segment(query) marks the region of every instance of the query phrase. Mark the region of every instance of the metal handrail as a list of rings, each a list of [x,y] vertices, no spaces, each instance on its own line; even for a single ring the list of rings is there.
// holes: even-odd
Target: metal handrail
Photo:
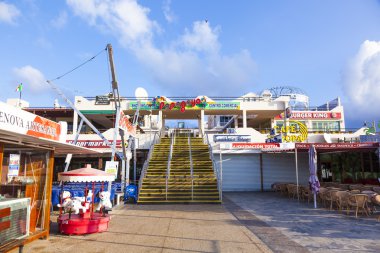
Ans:
[[[168,180],[170,176],[170,168],[172,156],[174,143],[175,137],[171,136],[170,150],[167,164],[166,182],[166,199],[167,201],[168,187]],[[173,136],[173,133],[172,134]]]
[[[142,182],[145,177],[146,172],[148,167],[149,167],[149,162],[152,156],[154,148],[154,145],[158,143],[161,137],[160,132],[159,134],[155,133],[153,141],[150,146],[149,151],[147,157],[147,158],[144,163],[140,176],[138,186],[138,196],[139,196],[141,188],[142,188]]]
[[[208,145],[210,158],[212,162],[213,166],[214,174],[215,174],[217,179],[217,183],[219,195],[220,200],[222,200],[222,196],[221,175],[221,171],[219,166],[217,166],[214,158],[212,145],[210,144],[207,133],[206,135],[207,145]],[[220,151],[221,153],[221,150]]]
[[[191,174],[191,178],[192,186],[191,184],[192,194],[192,201],[194,196],[193,192],[194,188],[193,182],[194,180],[193,173],[193,167],[192,156],[191,145],[190,132],[188,132],[188,138],[189,152],[190,164]]]

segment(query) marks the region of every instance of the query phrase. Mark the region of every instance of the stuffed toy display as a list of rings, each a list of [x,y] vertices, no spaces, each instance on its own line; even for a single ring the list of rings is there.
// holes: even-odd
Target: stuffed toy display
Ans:
[[[100,211],[100,209],[104,207],[107,208],[112,208],[112,204],[110,200],[110,193],[107,191],[101,191],[103,192],[99,192],[99,196],[100,200],[99,204],[96,210],[96,211]]]

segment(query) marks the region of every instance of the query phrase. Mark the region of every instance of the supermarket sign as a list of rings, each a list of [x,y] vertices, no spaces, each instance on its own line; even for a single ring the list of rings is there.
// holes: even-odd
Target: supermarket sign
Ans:
[[[75,141],[73,140],[68,140],[66,141],[69,145],[70,144],[86,148],[90,148],[94,149],[101,148],[112,148],[106,144],[103,140],[78,140],[75,144]],[[116,146],[117,148],[121,148],[122,145],[121,140],[117,140],[116,142]],[[113,141],[111,140],[108,141],[111,143],[112,146]]]
[[[61,133],[61,129],[60,124],[42,117],[38,116],[34,114],[9,105],[0,101],[0,130],[3,130],[15,133],[22,134],[35,137],[39,137],[47,139],[52,140],[58,141]]]
[[[332,119],[341,119],[342,117],[341,113],[340,112],[336,112],[316,111],[291,111],[289,118],[292,119],[302,120],[306,120],[313,119],[322,120],[327,119],[325,120]],[[280,113],[282,114],[276,116],[275,119],[275,120],[279,120],[284,119],[284,113]]]

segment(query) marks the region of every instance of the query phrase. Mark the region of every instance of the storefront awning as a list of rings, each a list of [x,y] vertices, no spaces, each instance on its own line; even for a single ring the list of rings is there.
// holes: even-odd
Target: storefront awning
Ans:
[[[47,139],[40,137],[35,137],[17,133],[12,132],[0,129],[0,142],[2,142],[17,145],[24,145],[22,146],[37,148],[50,150],[54,150],[56,155],[62,155],[70,153],[75,155],[80,154],[98,154],[102,153],[102,152],[87,148],[80,147],[75,145]]]
[[[318,153],[319,152],[338,151],[349,151],[375,149],[379,148],[379,143],[377,142],[367,142],[363,143],[297,143],[295,144],[295,148],[300,151],[308,151],[311,145],[315,145],[314,146]]]

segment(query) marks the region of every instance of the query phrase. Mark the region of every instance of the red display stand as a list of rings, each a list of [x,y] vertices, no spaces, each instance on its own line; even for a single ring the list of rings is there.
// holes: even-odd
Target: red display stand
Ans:
[[[109,215],[102,216],[102,213],[92,213],[92,217],[88,217],[90,213],[86,213],[84,214],[71,214],[71,216],[69,219],[69,214],[64,214],[58,217],[58,221],[59,229],[60,233],[70,235],[79,235],[86,234],[103,232],[107,230],[110,219]]]
[[[92,195],[91,202],[83,202],[81,205],[87,207],[85,211],[77,214],[62,213],[62,209],[60,206],[60,213],[57,220],[60,233],[70,235],[79,235],[103,232],[107,231],[110,219],[109,213],[98,213],[93,211],[94,207],[94,195]],[[59,173],[57,178],[62,182],[92,182],[92,192],[95,193],[95,182],[107,182],[111,183],[114,179],[114,175],[92,168],[88,165],[87,167],[71,171]],[[87,185],[86,183],[85,195],[85,199],[87,199]],[[61,197],[61,206],[62,204],[62,195]],[[63,183],[62,188],[61,192],[63,192]],[[102,190],[103,188],[103,183],[102,184]]]

